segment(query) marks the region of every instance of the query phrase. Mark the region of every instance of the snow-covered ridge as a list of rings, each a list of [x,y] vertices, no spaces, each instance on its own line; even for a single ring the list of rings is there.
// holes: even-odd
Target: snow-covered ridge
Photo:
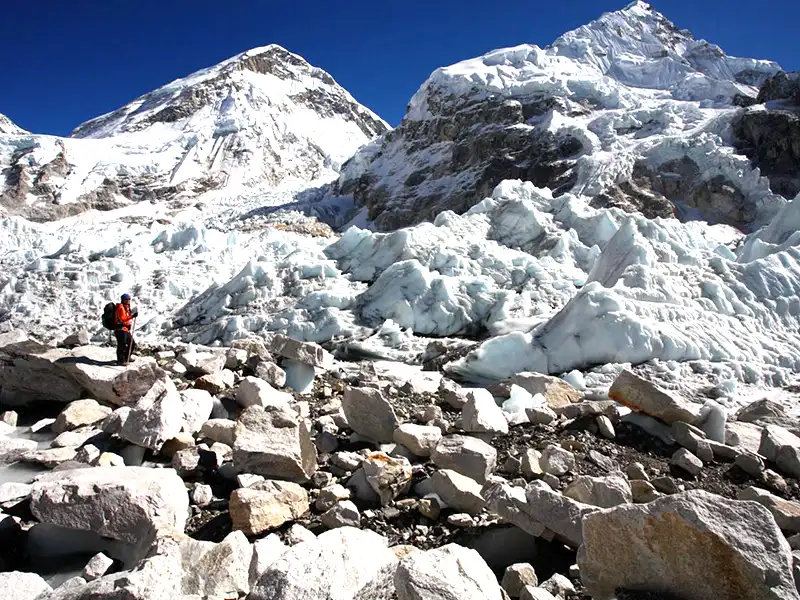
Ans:
[[[0,135],[24,135],[29,133],[18,126],[13,122],[6,116],[0,113]]]
[[[369,110],[360,105],[326,73],[275,44],[246,52],[217,65],[166,85],[113,112],[78,127],[70,139],[39,135],[0,136],[0,166],[6,175],[0,183],[0,204],[11,214],[19,214],[39,221],[60,218],[91,208],[109,209],[144,200],[192,200],[214,190],[225,190],[227,195],[292,185],[296,188],[336,177],[342,163],[371,138],[389,129],[386,124]]]
[[[432,219],[444,209],[463,212],[487,195],[504,178],[521,178],[550,189],[593,197],[597,206],[616,206],[654,216],[677,216],[731,224],[748,231],[768,222],[788,197],[771,193],[768,182],[740,151],[729,131],[742,106],[755,103],[761,85],[781,69],[775,62],[727,56],[718,46],[696,39],[643,2],[635,2],[621,11],[606,13],[595,21],[563,35],[546,48],[528,44],[498,50],[436,70],[414,95],[401,125],[375,145],[363,148],[346,166],[338,182],[339,193],[353,195],[377,227],[384,230]]]

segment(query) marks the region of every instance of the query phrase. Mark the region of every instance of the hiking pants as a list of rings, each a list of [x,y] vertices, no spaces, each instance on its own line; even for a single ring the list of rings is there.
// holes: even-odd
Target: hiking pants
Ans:
[[[130,356],[136,349],[136,345],[130,332],[120,329],[114,330],[114,332],[117,343],[117,363],[121,365],[127,363]]]

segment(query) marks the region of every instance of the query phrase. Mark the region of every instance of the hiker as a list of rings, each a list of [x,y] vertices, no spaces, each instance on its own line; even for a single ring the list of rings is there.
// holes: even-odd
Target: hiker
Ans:
[[[121,296],[121,302],[115,306],[115,327],[114,332],[117,343],[117,365],[124,366],[135,360],[131,353],[137,348],[131,332],[133,320],[138,316],[138,309],[131,310],[130,302],[132,297],[126,293]]]

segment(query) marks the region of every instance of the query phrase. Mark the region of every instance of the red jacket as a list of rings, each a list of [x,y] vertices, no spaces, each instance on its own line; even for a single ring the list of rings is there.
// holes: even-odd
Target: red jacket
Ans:
[[[126,305],[118,302],[115,313],[115,321],[118,328],[124,331],[130,331],[131,324],[133,319],[132,312],[129,305]]]

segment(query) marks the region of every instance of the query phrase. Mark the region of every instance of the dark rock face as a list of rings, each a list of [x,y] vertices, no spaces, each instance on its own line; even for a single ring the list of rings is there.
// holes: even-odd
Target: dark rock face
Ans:
[[[772,191],[789,199],[794,198],[800,191],[800,110],[796,111],[779,109],[745,111],[732,124],[735,145],[738,151],[746,155],[761,171],[763,175],[769,178]]]
[[[756,215],[756,207],[747,200],[735,184],[721,176],[705,179],[698,165],[689,158],[664,163],[655,168],[642,161],[634,165],[630,180],[620,183],[595,197],[591,205],[598,208],[615,207],[631,212],[639,212],[648,218],[673,217],[683,220],[703,219],[713,224],[727,224],[748,232]]]
[[[792,72],[788,73],[781,71],[765,81],[761,87],[757,99],[757,103],[764,103],[779,100],[784,100],[796,105],[800,105],[800,72]]]
[[[562,108],[560,99],[545,97],[509,100],[498,99],[466,100],[434,93],[428,99],[428,107],[434,116],[425,120],[404,120],[399,127],[386,135],[369,169],[358,177],[341,182],[338,193],[354,195],[356,202],[369,208],[369,217],[380,229],[390,230],[432,219],[444,209],[462,213],[490,194],[503,179],[521,179],[552,188],[557,193],[569,191],[575,182],[575,157],[582,149],[582,141],[569,135],[556,135],[535,126],[535,119],[555,108]],[[384,170],[389,170],[388,177],[376,175]]]

